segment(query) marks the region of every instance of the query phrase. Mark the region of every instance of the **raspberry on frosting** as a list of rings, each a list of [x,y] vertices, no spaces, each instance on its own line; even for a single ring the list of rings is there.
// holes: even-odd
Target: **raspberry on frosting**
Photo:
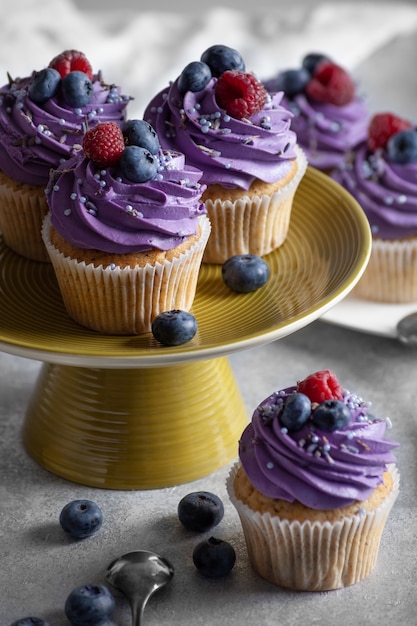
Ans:
[[[236,71],[227,70],[219,77],[215,86],[215,92],[216,98],[220,106],[226,110],[231,115],[239,119],[248,118],[263,108],[267,99],[267,92],[263,84],[252,74],[241,71]]]
[[[298,393],[304,393],[313,402],[321,403],[326,400],[337,399],[341,399],[343,396],[343,390],[334,373],[327,369],[310,374],[303,381],[298,382],[297,389]]]
[[[79,71],[84,72],[92,81],[93,77],[93,72],[91,64],[83,52],[76,50],[66,50],[55,57],[50,61],[49,66],[50,67],[57,70],[63,78],[72,71]]]
[[[374,115],[369,122],[367,143],[368,147],[372,152],[380,148],[385,149],[391,136],[401,131],[411,129],[413,125],[409,121],[399,116],[389,112],[382,112]]]
[[[83,138],[83,148],[85,155],[99,165],[105,167],[117,164],[123,151],[125,146],[123,134],[120,126],[113,122],[104,122],[87,131]]]

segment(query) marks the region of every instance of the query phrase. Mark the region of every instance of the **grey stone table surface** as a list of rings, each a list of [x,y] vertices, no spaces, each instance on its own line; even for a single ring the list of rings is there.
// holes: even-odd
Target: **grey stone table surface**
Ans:
[[[130,491],[101,490],[71,483],[44,470],[26,453],[21,440],[21,430],[26,408],[39,370],[40,362],[0,352],[0,625],[5,626],[26,615],[36,615],[48,620],[54,626],[69,626],[62,607],[69,592],[82,583],[103,582],[106,566],[117,556],[133,549],[150,549],[161,553],[171,559],[177,571],[172,584],[152,598],[145,612],[146,625],[196,626],[208,624],[237,626],[319,624],[323,626],[388,625],[395,624],[410,626],[416,623],[417,597],[415,591],[417,572],[417,416],[417,352],[392,339],[350,330],[318,320],[289,337],[229,356],[249,416],[259,401],[275,390],[288,385],[317,369],[331,368],[345,387],[372,401],[375,412],[390,417],[394,426],[389,435],[400,443],[397,456],[401,477],[400,493],[384,532],[376,568],[368,578],[353,587],[325,593],[292,592],[278,588],[260,578],[249,566],[239,520],[226,494],[225,481],[229,466],[191,483],[163,489]],[[225,518],[211,534],[230,541],[237,551],[237,563],[226,579],[213,580],[202,577],[192,563],[192,550],[201,537],[186,531],[178,522],[176,511],[180,498],[189,492],[200,489],[214,491],[224,500]],[[61,507],[74,498],[91,498],[101,506],[106,520],[98,535],[83,541],[71,540],[60,528],[58,518]],[[117,609],[112,626],[130,625],[130,612],[126,600],[116,592]]]
[[[394,426],[390,434],[400,443],[397,454],[401,478],[400,494],[385,529],[376,568],[369,578],[350,588],[324,593],[296,593],[277,588],[257,576],[248,563],[239,519],[226,494],[225,482],[230,466],[191,483],[150,491],[115,491],[95,489],[65,481],[40,467],[27,453],[20,439],[25,413],[41,364],[29,359],[0,352],[0,626],[9,626],[13,621],[30,614],[45,618],[54,626],[70,626],[62,608],[71,589],[81,584],[103,581],[107,565],[121,553],[142,548],[158,551],[171,559],[177,572],[171,585],[152,598],[145,612],[146,625],[197,626],[297,626],[301,624],[328,626],[387,626],[394,625],[414,626],[417,622],[417,504],[417,352],[393,340],[316,321],[298,332],[278,341],[232,355],[230,360],[250,416],[257,403],[273,391],[291,384],[318,368],[332,368],[344,386],[372,401],[376,412],[391,417]],[[227,43],[244,51],[248,66],[264,77],[276,69],[300,61],[302,54],[318,47],[355,71],[368,95],[372,110],[387,108],[415,119],[417,3],[410,2],[345,2],[341,0],[330,2],[267,0],[251,4],[247,13],[240,12],[241,3],[234,0],[204,6],[182,0],[174,5],[164,0],[147,3],[125,0],[115,3],[108,0],[59,0],[39,0],[13,0],[1,20],[0,70],[5,78],[7,69],[25,75],[68,47],[84,50],[94,63],[135,97],[131,110],[138,116],[151,94],[211,43]],[[205,580],[195,569],[190,555],[199,538],[180,527],[176,513],[178,502],[188,492],[200,489],[211,490],[224,499],[225,517],[213,533],[233,543],[237,553],[236,567],[225,580]],[[68,539],[57,522],[62,506],[76,498],[91,498],[100,505],[106,520],[98,535],[81,542]],[[112,626],[130,626],[130,610],[124,598],[117,594],[117,609]]]

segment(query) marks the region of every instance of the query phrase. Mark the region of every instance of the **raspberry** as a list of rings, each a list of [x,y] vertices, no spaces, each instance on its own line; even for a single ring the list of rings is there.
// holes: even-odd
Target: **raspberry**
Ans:
[[[267,92],[263,84],[252,74],[237,70],[227,70],[218,78],[215,88],[215,96],[220,107],[224,108],[229,115],[238,119],[247,118],[262,109],[267,99]]]
[[[297,388],[297,392],[305,394],[311,401],[311,402],[320,403],[326,400],[342,399],[343,395],[343,390],[333,372],[329,370],[321,370],[310,375],[298,383]]]
[[[83,138],[83,149],[86,156],[98,165],[105,167],[115,165],[119,162],[120,157],[125,147],[123,134],[119,126],[114,122],[103,122],[86,132]]]
[[[317,66],[309,82],[306,87],[306,93],[310,98],[319,102],[329,103],[338,106],[342,106],[347,104],[353,100],[355,93],[355,85],[349,74],[341,67],[334,63],[326,61],[322,61]]]
[[[93,78],[93,72],[90,63],[86,57],[82,52],[75,50],[67,50],[53,58],[49,65],[49,67],[57,70],[63,79],[70,72],[75,70],[83,72],[92,80]]]
[[[372,152],[380,148],[385,148],[391,136],[401,131],[411,129],[412,125],[410,122],[391,113],[379,113],[374,115],[370,121],[368,129],[368,136],[367,143],[368,147]]]

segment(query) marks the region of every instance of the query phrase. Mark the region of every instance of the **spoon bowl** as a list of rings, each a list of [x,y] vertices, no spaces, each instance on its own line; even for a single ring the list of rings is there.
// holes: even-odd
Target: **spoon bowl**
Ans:
[[[132,612],[132,626],[141,626],[145,606],[152,594],[170,582],[174,574],[174,569],[171,563],[165,558],[153,552],[141,550],[128,553],[114,560],[107,568],[106,579],[111,585],[123,593],[129,601]]]
[[[415,345],[417,348],[417,311],[403,317],[397,324],[397,337],[400,342],[414,347]]]

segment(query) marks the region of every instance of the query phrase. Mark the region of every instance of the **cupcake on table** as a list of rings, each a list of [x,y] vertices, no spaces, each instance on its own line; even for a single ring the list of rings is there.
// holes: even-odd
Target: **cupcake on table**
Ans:
[[[391,112],[381,112],[375,114],[369,122],[367,137],[332,175],[335,180],[344,186],[359,203],[366,214],[370,223],[373,238],[371,255],[367,268],[353,291],[354,295],[367,300],[390,303],[402,303],[417,302],[417,131],[414,123]]]
[[[326,55],[321,53],[309,53],[302,60],[300,67],[280,71],[276,76],[264,81],[267,88],[271,92],[284,91],[283,103],[293,114],[292,128],[296,134],[300,145],[306,153],[310,165],[328,174],[343,161],[345,155],[365,139],[369,117],[366,100],[358,91],[357,85],[349,72]]]
[[[199,60],[191,61],[173,82],[154,97],[145,109],[144,117],[157,131],[163,147],[183,152],[188,163],[202,170],[202,182],[208,186],[202,197],[212,225],[212,231],[204,257],[204,262],[221,264],[233,255],[246,254],[265,255],[279,247],[285,241],[288,231],[294,195],[307,167],[305,156],[297,144],[296,134],[291,128],[292,114],[281,105],[282,94],[270,94],[254,74],[246,71],[245,64],[239,52],[225,45],[214,45],[204,51]]]
[[[8,81],[0,90],[0,229],[5,243],[16,252],[32,260],[47,261],[48,257],[41,238],[41,226],[48,209],[44,192],[48,182],[50,170],[69,158],[81,148],[82,138],[86,130],[104,121],[120,122],[125,119],[125,110],[130,98],[122,94],[119,87],[105,82],[100,72],[94,73],[91,65],[84,53],[76,50],[66,50],[50,61],[49,65],[23,78],[13,78],[8,74]]]
[[[45,218],[42,233],[46,248],[52,262],[67,312],[73,320],[88,328],[102,333],[124,335],[150,332],[154,318],[164,311],[177,310],[188,311],[193,304],[201,261],[210,230],[210,224],[200,197],[205,187],[200,183],[201,171],[185,165],[184,156],[177,152],[162,150],[155,130],[142,120],[128,120],[120,126],[113,122],[102,123],[87,132],[83,139],[83,149],[52,172],[46,195],[50,212]]]
[[[229,476],[227,486],[230,497],[240,517],[251,564],[260,575],[274,584],[291,589],[317,591],[336,589],[357,583],[370,574],[375,566],[385,523],[398,494],[399,478],[392,450],[398,444],[385,438],[385,431],[391,424],[389,418],[379,418],[371,414],[369,402],[343,388],[331,370],[320,370],[291,386],[275,392],[261,402],[255,411],[239,442],[239,460]]]

